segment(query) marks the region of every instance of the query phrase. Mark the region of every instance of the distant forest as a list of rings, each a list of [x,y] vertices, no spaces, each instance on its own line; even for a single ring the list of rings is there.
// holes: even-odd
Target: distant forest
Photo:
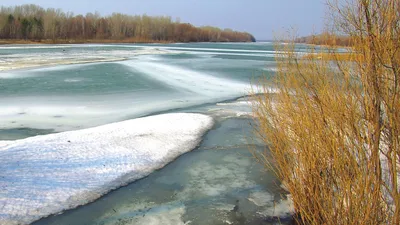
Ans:
[[[167,16],[128,15],[119,13],[114,13],[108,16],[102,16],[98,13],[88,13],[85,15],[75,15],[69,12],[65,13],[60,9],[49,8],[45,9],[39,6],[31,4],[11,7],[6,7],[2,6],[0,10],[0,39],[15,40],[47,41],[60,42],[92,40],[138,42],[254,42],[255,38],[250,33],[234,31],[230,29],[221,29],[214,27],[207,26],[203,27],[196,27],[188,23],[182,23],[178,20],[174,20]]]
[[[347,36],[340,36],[336,35],[326,32],[324,32],[324,33],[316,35],[301,37],[296,39],[295,42],[300,43],[312,44],[317,45],[339,46],[351,46],[351,38]]]

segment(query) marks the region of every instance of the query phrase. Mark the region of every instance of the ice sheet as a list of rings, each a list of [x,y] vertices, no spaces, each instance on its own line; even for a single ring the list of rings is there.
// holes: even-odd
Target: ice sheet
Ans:
[[[180,155],[193,149],[200,142],[202,135],[213,125],[213,119],[208,116],[197,114],[174,113],[176,114],[166,114],[130,120],[82,130],[33,137],[12,142],[0,142],[0,224],[26,224],[43,217],[93,201],[111,190],[143,177],[162,167]]]

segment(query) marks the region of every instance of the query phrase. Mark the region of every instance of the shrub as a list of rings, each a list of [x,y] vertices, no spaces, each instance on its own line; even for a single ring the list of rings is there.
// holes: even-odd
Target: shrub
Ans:
[[[262,88],[267,89],[272,85],[277,88],[278,94],[270,94],[254,95],[253,113],[260,127],[256,129],[271,151],[259,155],[267,167],[274,170],[290,192],[300,224],[372,224],[400,224],[400,106],[400,26],[400,2],[396,0],[371,1],[367,0],[355,0],[344,3],[329,2],[335,21],[336,32],[350,37],[352,41],[351,61],[339,60],[340,54],[334,46],[310,47],[312,55],[316,50],[328,52],[333,57],[301,57],[296,53],[295,44],[277,45],[278,54],[277,59],[278,71],[272,84],[262,83]],[[267,154],[273,155],[271,160]]]

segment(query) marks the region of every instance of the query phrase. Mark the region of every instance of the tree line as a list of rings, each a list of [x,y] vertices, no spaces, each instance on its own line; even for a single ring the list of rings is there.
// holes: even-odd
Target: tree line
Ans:
[[[307,36],[296,38],[295,41],[297,43],[301,43],[319,45],[340,46],[351,46],[353,40],[351,40],[350,36],[338,35],[333,34],[328,32],[324,32],[324,33],[316,35]]]
[[[173,42],[254,42],[255,38],[250,33],[234,31],[230,29],[222,29],[210,26],[196,27],[188,23],[182,23],[178,20],[174,20],[169,16],[125,15],[127,14],[115,13],[108,16],[101,16],[98,12],[94,13],[87,13],[85,16],[81,15],[75,15],[70,12],[65,13],[60,9],[49,8],[45,9],[36,5],[31,4],[11,7],[0,7],[0,39],[30,40],[34,41],[49,40],[57,41],[62,40],[111,40],[120,41],[125,40],[140,41],[144,42],[148,41]]]

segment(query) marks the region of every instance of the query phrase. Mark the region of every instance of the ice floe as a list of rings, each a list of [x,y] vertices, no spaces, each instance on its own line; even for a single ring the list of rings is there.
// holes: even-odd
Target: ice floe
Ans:
[[[270,193],[266,192],[264,192],[258,191],[260,192],[255,192],[251,193],[248,199],[250,201],[254,203],[255,205],[260,206],[265,206],[272,202],[274,198],[273,197]]]
[[[77,50],[73,50],[66,52],[56,52],[52,51],[44,52],[34,52],[32,53],[28,52],[21,54],[14,54],[8,55],[0,61],[0,71],[41,67],[65,65],[77,64],[94,63],[107,62],[120,61],[141,55],[150,55],[169,54],[171,51],[149,47],[135,47],[135,50],[101,50],[95,49]],[[7,78],[15,78],[6,74],[0,74],[0,78],[6,79]],[[24,47],[23,49],[35,50],[35,47]],[[57,46],[48,46],[52,48]],[[178,52],[174,52],[175,55]],[[8,47],[12,49],[14,48]]]
[[[188,183],[178,195],[182,199],[207,197],[212,196],[217,196],[228,193],[232,191],[254,187],[257,184],[247,178],[247,168],[251,163],[250,159],[244,160],[228,155],[222,159],[226,164],[214,165],[208,162],[204,161],[197,162],[193,164],[192,168],[189,169],[188,174],[190,174]]]
[[[258,215],[259,214],[265,217],[280,218],[290,217],[290,216],[294,214],[294,208],[292,199],[290,194],[285,196],[285,199],[281,199],[277,201],[274,200],[274,196],[270,193],[265,191],[257,191],[252,193],[251,193],[248,198],[249,202],[250,201],[257,206],[262,207],[262,209],[258,211]]]
[[[207,115],[195,114],[176,113],[174,114],[166,114],[130,120],[87,129],[33,137],[15,141],[0,142],[0,224],[24,224],[32,222],[40,218],[93,201],[111,190],[143,177],[162,167],[180,155],[191,150],[197,146],[202,136],[213,125],[213,119]],[[184,211],[183,208],[173,212],[178,216],[171,224],[177,222]],[[147,224],[157,218],[146,218],[142,222]],[[160,220],[163,215],[157,215]]]

